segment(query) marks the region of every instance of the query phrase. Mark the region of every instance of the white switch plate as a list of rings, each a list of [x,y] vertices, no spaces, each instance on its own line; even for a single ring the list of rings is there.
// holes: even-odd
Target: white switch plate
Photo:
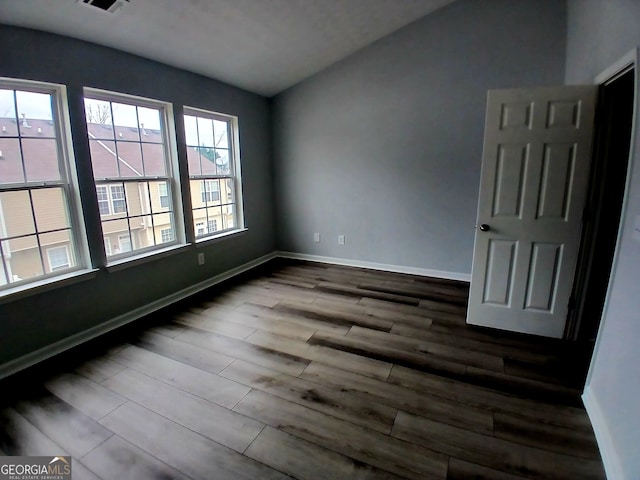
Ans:
[[[633,239],[640,242],[640,216],[636,216],[635,218],[633,235]]]
[[[200,254],[199,252],[197,257],[198,261],[198,265],[200,265],[200,266],[205,264],[205,255],[202,251]]]
[[[316,243],[320,243],[320,233],[314,233],[314,242]]]
[[[345,235],[338,235],[338,245],[345,245]]]

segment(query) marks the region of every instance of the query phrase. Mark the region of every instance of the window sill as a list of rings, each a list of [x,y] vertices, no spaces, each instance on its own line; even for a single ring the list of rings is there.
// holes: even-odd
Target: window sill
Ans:
[[[197,240],[196,241],[196,248],[202,248],[221,241],[237,237],[242,235],[248,231],[246,227],[233,230],[229,231],[216,236],[207,237]]]
[[[115,272],[156,260],[177,254],[186,251],[191,245],[190,243],[174,245],[164,248],[150,251],[124,258],[115,260],[107,264],[105,268],[108,272]]]
[[[33,282],[4,290],[0,292],[0,305],[25,298],[59,288],[70,285],[93,279],[97,276],[99,269],[92,268],[72,272],[62,275],[43,279]]]

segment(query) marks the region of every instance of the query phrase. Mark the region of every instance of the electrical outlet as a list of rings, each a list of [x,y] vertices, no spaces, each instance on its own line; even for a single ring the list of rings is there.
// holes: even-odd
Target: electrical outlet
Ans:
[[[316,243],[320,243],[321,239],[320,241],[320,233],[314,233],[314,242]]]
[[[199,252],[197,257],[198,261],[198,265],[201,266],[205,264],[205,255],[202,251],[200,254]]]
[[[345,235],[338,235],[338,245],[345,245]]]

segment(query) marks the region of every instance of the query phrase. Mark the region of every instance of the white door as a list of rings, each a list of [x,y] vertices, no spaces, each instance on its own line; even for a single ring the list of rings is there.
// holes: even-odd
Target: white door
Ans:
[[[581,234],[582,218],[589,174],[593,125],[597,86],[578,86],[489,91],[488,97],[481,179],[467,323],[558,338],[563,336]]]

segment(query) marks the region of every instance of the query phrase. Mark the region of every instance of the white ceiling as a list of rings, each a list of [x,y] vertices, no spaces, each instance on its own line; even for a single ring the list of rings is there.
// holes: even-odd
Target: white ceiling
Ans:
[[[115,13],[108,13],[72,0],[0,0],[0,23],[37,29],[73,37],[116,48],[214,78],[266,96],[276,94],[379,39],[455,0],[132,0]]]

